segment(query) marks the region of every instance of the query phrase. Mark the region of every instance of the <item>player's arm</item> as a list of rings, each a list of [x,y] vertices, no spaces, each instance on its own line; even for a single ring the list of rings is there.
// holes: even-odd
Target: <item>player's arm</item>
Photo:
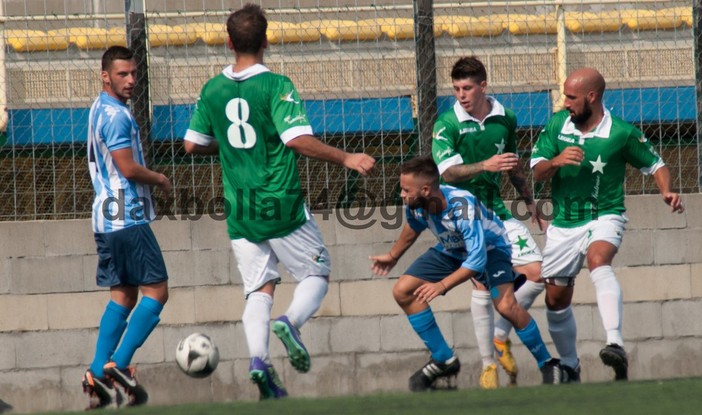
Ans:
[[[187,154],[212,155],[218,155],[219,151],[218,143],[214,136],[212,126],[212,122],[210,118],[211,111],[207,109],[207,100],[203,98],[207,85],[206,83],[197,102],[187,130],[184,137],[184,148]]]
[[[569,146],[554,158],[550,160],[542,159],[533,164],[534,178],[537,181],[545,181],[551,179],[561,167],[569,165],[578,166],[581,164],[584,159],[584,153],[582,149],[576,146]]]
[[[448,183],[454,183],[468,180],[473,178],[484,172],[495,172],[510,171],[518,165],[518,158],[516,154],[512,153],[504,153],[502,154],[497,154],[488,159],[476,163],[456,165],[447,168],[442,174],[442,178]]]
[[[414,294],[418,302],[423,303],[423,302],[428,303],[439,295],[443,295],[455,287],[478,275],[475,271],[464,267],[459,267],[458,269],[440,281],[433,283],[427,283],[422,285],[415,290]]]
[[[561,167],[568,165],[578,166],[584,160],[584,153],[579,147],[575,146],[566,147],[563,151],[559,151],[556,138],[561,128],[562,122],[565,112],[561,112],[553,116],[544,128],[540,133],[536,144],[532,150],[530,165],[534,172],[534,180],[539,182],[551,179]]]
[[[539,214],[536,208],[526,176],[525,172],[519,164],[515,168],[509,171],[509,178],[511,183],[519,195],[520,199],[524,201],[528,211],[530,214],[532,223],[536,223],[541,231],[545,228],[546,224]]]
[[[153,171],[145,167],[134,161],[133,154],[131,148],[121,148],[110,152],[112,159],[122,175],[128,180],[150,185],[155,185],[165,193],[169,193],[173,189],[170,181],[165,175]]]
[[[311,135],[301,135],[285,143],[287,146],[297,153],[308,157],[341,165],[349,169],[354,170],[365,176],[369,174],[375,163],[375,159],[367,154],[361,153],[349,153],[321,142]]]
[[[383,276],[387,275],[404,253],[412,246],[419,236],[421,232],[415,231],[410,225],[405,224],[398,239],[393,246],[387,253],[368,258],[372,261],[371,269],[374,274]]]
[[[449,291],[453,288],[463,283],[476,276],[477,276],[477,272],[471,269],[460,267],[458,269],[448,276],[441,281],[445,287],[444,294]]]
[[[464,164],[462,156],[456,149],[455,144],[458,134],[454,127],[449,123],[444,122],[440,119],[435,123],[433,131],[432,152],[435,161],[439,169],[442,179],[447,183],[456,183],[469,180],[485,172],[497,172],[510,170],[516,166],[518,160],[516,154],[512,153],[506,153],[493,156],[489,159],[474,163]]]
[[[662,166],[653,173],[653,176],[665,203],[672,207],[672,212],[676,212],[681,213],[685,211],[679,194],[671,191],[672,183],[670,172],[667,166]]]
[[[335,147],[327,145],[314,137],[313,132],[306,115],[305,108],[301,103],[301,99],[291,80],[286,77],[280,77],[280,82],[270,97],[271,118],[282,141],[286,146],[298,154],[319,160],[334,163],[355,171],[366,177],[375,164],[375,158],[363,153],[349,153]]]
[[[665,203],[671,206],[672,212],[676,212],[681,213],[685,211],[679,194],[672,191],[672,181],[670,172],[660,156],[651,143],[640,130],[632,126],[632,130],[623,149],[623,156],[628,163],[637,168],[644,174],[652,174]]]
[[[186,140],[184,142],[184,148],[187,154],[213,155],[217,155],[219,152],[218,142],[216,140],[212,140],[206,145],[198,144],[192,141]]]
[[[524,201],[531,218],[532,223],[536,223],[541,231],[546,227],[546,223],[540,216],[534,202],[529,184],[527,180],[527,176],[521,164],[517,162],[513,168],[507,172],[511,183],[519,195],[520,199]],[[510,112],[513,115],[507,119],[511,122],[508,124],[509,132],[507,144],[505,150],[509,153],[517,154],[517,136],[516,132],[517,126],[517,122],[516,115]]]
[[[458,222],[458,226],[462,235],[467,256],[460,267],[471,270],[478,274],[483,272],[487,263],[487,249],[485,241],[485,235],[481,220],[476,218],[476,215],[482,215],[481,203],[474,198],[466,201],[474,207],[466,211]]]

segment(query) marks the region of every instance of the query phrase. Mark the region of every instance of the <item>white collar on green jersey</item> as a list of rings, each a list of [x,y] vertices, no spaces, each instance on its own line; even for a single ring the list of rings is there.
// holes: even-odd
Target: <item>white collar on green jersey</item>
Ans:
[[[268,68],[261,64],[256,64],[240,72],[233,72],[233,65],[230,65],[223,69],[223,74],[227,77],[236,81],[242,81],[262,73],[271,71]]]
[[[456,115],[459,122],[472,121],[478,123],[482,123],[488,118],[492,116],[505,116],[505,110],[504,106],[500,103],[492,96],[486,96],[487,100],[491,103],[491,111],[487,115],[484,120],[480,121],[465,111],[458,101],[455,102],[454,107],[454,111]]]
[[[579,136],[583,139],[596,137],[603,138],[609,138],[612,125],[612,120],[610,112],[605,108],[602,109],[604,114],[602,119],[596,128],[585,134],[577,129],[569,116],[564,123],[560,133],[564,134],[575,135]]]

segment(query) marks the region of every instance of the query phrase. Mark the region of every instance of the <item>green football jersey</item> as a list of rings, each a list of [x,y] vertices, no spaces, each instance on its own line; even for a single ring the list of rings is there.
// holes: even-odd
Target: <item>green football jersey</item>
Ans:
[[[494,98],[488,97],[492,105],[491,111],[482,123],[470,115],[456,102],[453,108],[441,114],[435,123],[433,129],[432,154],[441,174],[450,167],[456,165],[477,163],[486,160],[495,155],[507,152],[516,153],[516,130],[517,122],[515,114],[510,110],[505,108]],[[501,172],[484,172],[469,180],[451,184],[457,187],[470,191],[484,204],[491,209],[503,220],[513,217],[506,207],[500,194],[501,180]]]
[[[572,122],[568,111],[564,110],[554,114],[542,131],[532,152],[531,167],[543,160],[551,160],[563,151],[566,147],[575,146],[582,148],[585,158],[579,166],[562,166],[553,177],[551,186],[554,209],[553,224],[560,227],[573,227],[580,226],[600,216],[608,214],[621,214],[625,211],[623,187],[627,162],[647,175],[664,165],[661,158],[639,129],[619,118],[611,115],[605,108],[605,114],[599,125],[592,131],[583,135]]]
[[[205,146],[213,139],[217,140],[222,173],[228,230],[231,239],[245,238],[253,242],[285,236],[304,224],[307,220],[295,154],[285,143],[303,134],[312,135],[312,130],[297,91],[289,78],[270,72],[264,65],[255,65],[239,73],[233,73],[231,65],[204,85],[189,126],[185,139]]]

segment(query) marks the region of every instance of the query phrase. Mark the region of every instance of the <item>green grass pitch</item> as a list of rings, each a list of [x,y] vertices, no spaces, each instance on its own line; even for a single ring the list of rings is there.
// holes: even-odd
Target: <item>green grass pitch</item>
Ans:
[[[290,414],[313,415],[343,415],[348,414],[371,415],[451,415],[455,414],[498,415],[600,415],[697,414],[702,412],[702,378],[578,384],[571,385],[506,388],[489,391],[473,389],[424,393],[391,393],[344,397],[324,398],[290,398],[276,401],[193,404],[174,406],[148,406],[121,410],[116,413],[142,415],[277,415]],[[115,413],[114,411],[103,410],[90,413]]]

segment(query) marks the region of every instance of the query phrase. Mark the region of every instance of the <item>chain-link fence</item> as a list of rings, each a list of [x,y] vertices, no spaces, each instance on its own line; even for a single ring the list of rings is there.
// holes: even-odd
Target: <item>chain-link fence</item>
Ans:
[[[292,78],[302,96],[315,132],[325,142],[350,151],[366,151],[378,160],[376,175],[365,179],[334,165],[301,158],[298,162],[309,205],[318,209],[366,199],[378,203],[397,203],[399,165],[405,159],[428,151],[432,119],[453,104],[450,69],[459,56],[476,55],[487,65],[489,91],[518,115],[520,153],[526,162],[540,129],[560,103],[560,88],[567,73],[581,65],[598,68],[607,80],[606,107],[644,130],[671,168],[677,191],[699,192],[692,6],[689,1],[525,1],[447,2],[379,0],[322,0],[263,1],[269,20],[267,66]],[[93,195],[85,157],[88,108],[100,89],[99,59],[107,45],[125,44],[138,30],[125,30],[135,13],[125,13],[125,2],[58,0],[2,0],[3,46],[0,50],[0,105],[7,107],[0,140],[0,220],[88,218]],[[234,60],[227,47],[224,23],[231,10],[241,6],[242,1],[146,1],[144,11],[148,40],[148,98],[136,112],[149,123],[144,141],[150,167],[171,177],[175,187],[169,199],[161,199],[160,212],[177,214],[222,211],[221,171],[217,158],[185,155],[181,142],[202,84]],[[632,170],[625,183],[628,194],[655,192],[654,181]],[[537,187],[537,197],[548,197],[548,188]],[[516,196],[505,182],[504,197]]]

